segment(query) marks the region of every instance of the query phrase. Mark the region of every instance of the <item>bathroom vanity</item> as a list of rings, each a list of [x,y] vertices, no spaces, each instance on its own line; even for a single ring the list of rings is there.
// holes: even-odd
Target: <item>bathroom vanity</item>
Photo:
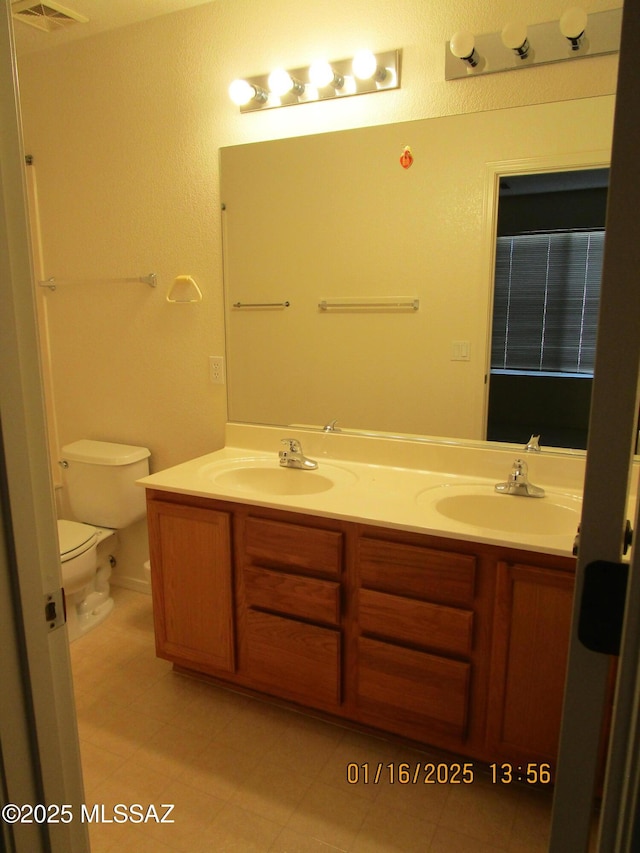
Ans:
[[[180,668],[347,722],[485,762],[554,763],[557,751],[571,615],[575,564],[571,549],[579,514],[579,486],[584,458],[536,454],[529,466],[549,491],[543,500],[497,495],[492,488],[510,463],[514,450],[465,447],[408,448],[400,441],[389,449],[396,461],[411,457],[421,468],[357,462],[358,453],[370,457],[373,445],[322,436],[301,438],[319,454],[318,471],[290,471],[277,467],[278,429],[267,428],[263,447],[231,447],[146,478],[157,653]],[[474,493],[491,502],[486,528],[444,516],[430,495],[465,495],[460,512],[479,512]]]
[[[485,761],[554,762],[557,747],[571,612],[574,560],[448,539],[149,489],[148,507],[157,652],[178,666],[334,716]]]

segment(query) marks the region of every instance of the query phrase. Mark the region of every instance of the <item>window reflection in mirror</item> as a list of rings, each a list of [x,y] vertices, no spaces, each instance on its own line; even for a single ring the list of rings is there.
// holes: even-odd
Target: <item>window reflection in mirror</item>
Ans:
[[[542,434],[542,445],[586,449],[599,303],[608,179],[608,168],[544,174],[504,176],[500,182],[497,232],[487,439],[525,444],[532,433]]]

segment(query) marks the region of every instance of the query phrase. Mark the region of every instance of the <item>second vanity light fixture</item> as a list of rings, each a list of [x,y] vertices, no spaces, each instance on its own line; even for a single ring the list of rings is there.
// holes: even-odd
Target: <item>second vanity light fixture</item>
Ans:
[[[375,54],[369,51],[359,51],[353,58],[329,62],[322,60],[313,62],[310,66],[291,69],[278,68],[267,74],[235,80],[229,86],[230,99],[239,106],[241,112],[246,112],[271,108],[333,99],[353,95],[365,94],[399,88],[401,51],[398,49]]]
[[[528,26],[520,21],[507,22],[501,32],[476,36],[468,31],[455,32],[445,50],[445,79],[450,80],[585,57],[613,53],[619,51],[622,19],[622,8],[587,15],[581,7],[571,7],[565,11],[559,21]]]

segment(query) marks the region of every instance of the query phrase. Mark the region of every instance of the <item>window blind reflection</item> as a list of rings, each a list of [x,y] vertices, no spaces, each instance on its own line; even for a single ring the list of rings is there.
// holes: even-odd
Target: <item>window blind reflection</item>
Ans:
[[[604,240],[604,229],[596,230],[551,232],[498,237],[495,276],[491,367],[495,369],[593,375]]]

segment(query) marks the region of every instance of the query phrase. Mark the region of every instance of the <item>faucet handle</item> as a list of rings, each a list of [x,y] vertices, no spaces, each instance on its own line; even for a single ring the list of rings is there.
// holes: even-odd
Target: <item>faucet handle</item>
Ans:
[[[296,453],[300,452],[301,448],[299,441],[297,439],[289,438],[287,439],[281,439],[281,443],[287,445],[289,452]]]

